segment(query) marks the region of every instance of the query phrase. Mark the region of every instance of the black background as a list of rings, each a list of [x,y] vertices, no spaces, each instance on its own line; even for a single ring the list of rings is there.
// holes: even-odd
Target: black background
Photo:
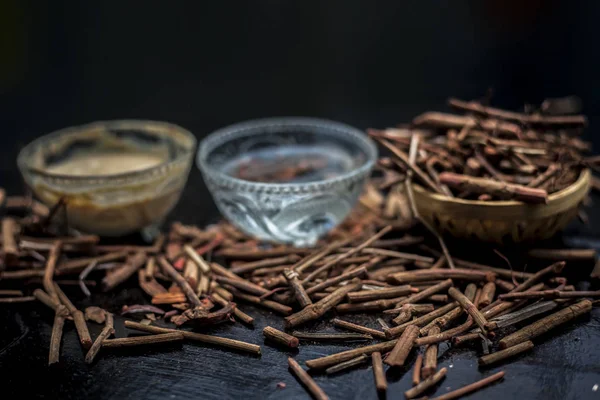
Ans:
[[[546,97],[579,94],[591,123],[585,137],[600,146],[593,132],[598,122],[600,56],[597,49],[600,2],[522,1],[282,1],[105,1],[87,2],[1,0],[0,5],[0,184],[14,193],[24,190],[14,164],[18,150],[33,138],[59,128],[103,119],[132,118],[163,120],[182,125],[201,138],[216,128],[250,118],[290,115],[313,116],[342,121],[361,128],[392,126],[428,109],[445,109],[446,97],[479,98],[493,87],[492,104],[517,109],[525,103],[538,103]],[[104,355],[92,368],[83,365],[73,329],[66,332],[62,363],[58,368],[45,368],[52,315],[38,305],[0,308],[0,371],[9,399],[28,393],[46,397],[163,398],[302,398],[306,396],[285,369],[285,353],[265,346],[263,358],[257,359],[187,344],[180,350]],[[474,397],[487,398],[593,398],[592,384],[600,383],[598,313],[590,320],[583,319],[584,326],[541,341],[538,349],[507,367],[507,382]],[[199,224],[218,218],[199,175],[194,169],[183,198],[172,217]],[[336,378],[317,378],[334,398],[373,398],[371,371],[364,368]],[[442,387],[455,387],[479,378],[473,350],[447,350],[439,364],[452,367]],[[108,307],[142,299],[141,293],[128,289],[115,298],[96,297],[81,306],[98,302]],[[238,326],[217,329],[221,334],[260,343],[260,331]],[[297,358],[304,360],[344,349],[340,347],[311,346],[303,348]],[[409,374],[391,376],[390,398],[399,398],[409,384]],[[257,327],[281,323],[269,313],[248,308],[257,318]],[[584,239],[594,241],[598,233],[591,229],[583,230]],[[280,380],[288,384],[284,391],[274,388]],[[579,226],[569,232],[582,234]]]

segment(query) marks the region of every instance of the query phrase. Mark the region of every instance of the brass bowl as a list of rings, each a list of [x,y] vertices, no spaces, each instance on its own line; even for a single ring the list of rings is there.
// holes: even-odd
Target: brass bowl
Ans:
[[[577,215],[578,207],[589,191],[591,172],[587,169],[582,171],[576,182],[561,191],[549,195],[547,204],[528,204],[517,201],[482,201],[451,198],[425,190],[421,185],[413,184],[416,206],[421,217],[437,228],[439,232],[449,234],[457,238],[504,244],[530,242],[549,238],[566,227],[569,222]]]

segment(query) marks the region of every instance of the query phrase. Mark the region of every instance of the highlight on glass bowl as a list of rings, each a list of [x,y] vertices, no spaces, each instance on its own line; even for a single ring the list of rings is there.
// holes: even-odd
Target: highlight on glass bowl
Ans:
[[[18,155],[18,166],[26,182],[41,201],[50,206],[63,199],[66,205],[69,226],[84,232],[108,236],[120,236],[138,231],[149,233],[155,229],[178,202],[189,173],[197,140],[189,131],[170,123],[138,120],[116,120],[98,122],[63,129],[39,138],[27,145]]]
[[[319,238],[341,222],[350,212],[358,198],[377,158],[377,149],[373,142],[358,129],[338,122],[309,118],[290,117],[262,119],[240,123],[216,131],[201,142],[197,157],[197,163],[216,204],[223,215],[245,232],[260,239],[302,246],[312,246]]]

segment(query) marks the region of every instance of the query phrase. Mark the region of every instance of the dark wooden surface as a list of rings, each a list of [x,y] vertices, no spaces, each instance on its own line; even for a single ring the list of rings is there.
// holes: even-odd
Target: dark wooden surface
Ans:
[[[3,122],[0,138],[0,185],[17,194],[24,189],[14,164],[17,152],[33,138],[59,128],[99,120],[119,118],[141,118],[170,121],[186,127],[200,138],[213,130],[233,122],[275,115],[305,115],[339,120],[361,128],[393,126],[427,110],[443,110],[448,96],[470,99],[482,97],[488,87],[494,89],[493,105],[517,109],[525,102],[538,104],[546,97],[580,94],[592,127],[597,126],[600,54],[594,47],[599,27],[600,2],[520,1],[508,0],[469,1],[367,2],[363,1],[303,2],[267,1],[240,2],[164,1],[125,2],[121,1],[75,2],[47,1],[0,1],[2,37],[8,39],[0,66],[0,118]],[[287,353],[264,345],[260,359],[189,343],[180,348],[102,352],[93,366],[86,366],[71,323],[67,323],[60,365],[46,367],[52,314],[40,304],[0,305],[0,400],[22,398],[28,394],[46,398],[158,399],[303,398],[308,397],[286,368]],[[600,344],[599,311],[535,341],[536,349],[506,365],[506,381],[470,397],[486,399],[583,399],[600,397],[591,387],[600,383]],[[481,373],[476,366],[477,349],[451,349],[441,345],[440,366],[452,366],[438,392],[464,385],[496,370]],[[219,218],[194,167],[187,190],[172,217],[199,225]],[[315,377],[332,398],[376,398],[370,369],[364,368],[334,377]],[[255,330],[238,324],[217,327],[214,333],[262,344],[261,328],[267,324],[281,328],[281,318],[243,304],[243,309],[257,318]],[[81,307],[97,303],[117,312],[121,304],[147,300],[138,290],[129,289],[83,301],[77,290],[69,292]],[[567,232],[579,245],[599,245],[600,212],[589,211],[595,230],[576,225]],[[296,357],[300,361],[342,350],[346,346],[302,345]],[[410,382],[409,373],[390,377],[389,399],[401,399]],[[592,129],[585,133],[598,150],[600,140]],[[118,336],[129,335],[117,317]],[[590,266],[581,266],[581,276],[587,275]],[[277,382],[286,382],[286,389],[276,389]],[[93,337],[101,327],[92,326]]]
[[[53,315],[45,306],[35,303],[18,305],[1,305],[0,310],[0,399],[13,399],[28,395],[36,397],[70,399],[193,399],[305,399],[308,395],[287,369],[287,356],[293,356],[300,362],[360,345],[341,345],[302,343],[298,351],[289,352],[263,343],[262,328],[267,325],[283,329],[282,318],[267,311],[243,304],[240,308],[255,317],[255,329],[239,324],[224,324],[205,331],[258,344],[264,349],[259,358],[192,343],[151,348],[102,350],[96,362],[90,366],[85,364],[73,324],[66,323],[59,365],[47,367],[48,348]],[[600,385],[600,311],[596,309],[591,314],[535,340],[534,350],[506,364],[487,370],[478,369],[476,360],[481,351],[478,347],[452,348],[447,344],[440,344],[439,367],[448,367],[448,374],[436,393],[452,390],[500,370],[506,370],[506,380],[469,397],[475,399],[586,399],[600,398],[600,392],[592,391],[595,384]],[[316,375],[315,379],[332,399],[376,399],[371,367],[365,366],[333,376]],[[198,173],[194,169],[184,196],[172,218],[199,223],[217,218],[215,209],[207,195]],[[74,286],[68,293],[81,308],[91,305],[99,305],[118,313],[122,304],[137,304],[148,300],[132,281],[121,290],[108,294],[96,294],[86,300]],[[411,370],[387,371],[389,399],[403,399],[403,392],[410,387]],[[576,222],[567,232],[565,240],[597,246],[597,229],[582,227]],[[351,320],[377,328],[374,316],[348,316]],[[590,270],[589,266],[573,266],[571,273],[574,280],[586,276]],[[116,317],[117,338],[136,333],[123,328],[123,318]],[[316,323],[305,328],[311,330],[333,330],[326,323]],[[91,323],[92,338],[100,332],[101,326]],[[600,216],[592,209],[590,213],[592,222],[600,222]],[[287,386],[282,390],[276,386],[281,381]],[[584,281],[580,287],[589,287]]]

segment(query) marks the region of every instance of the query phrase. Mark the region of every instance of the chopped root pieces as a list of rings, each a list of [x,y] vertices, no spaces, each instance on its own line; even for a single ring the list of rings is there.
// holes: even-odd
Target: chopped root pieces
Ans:
[[[177,342],[181,341],[185,338],[181,332],[172,332],[160,334],[143,336],[114,339],[105,339],[102,343],[102,347],[107,348],[128,347],[133,346],[146,345],[159,344],[167,342]]]
[[[424,392],[438,384],[445,376],[447,372],[447,368],[442,368],[434,374],[429,377],[418,384],[414,387],[408,390],[404,394],[406,399],[411,399],[415,398]]]
[[[500,200],[511,200],[512,206],[551,216],[557,192],[569,194],[588,179],[590,169],[600,173],[600,156],[589,156],[590,145],[577,136],[585,120],[582,116],[509,112],[477,102],[450,101],[453,107],[468,114],[424,113],[405,127],[367,131],[390,152],[380,158],[355,207],[327,234],[327,215],[306,221],[323,227],[323,235],[316,239],[299,237],[311,234],[312,224],[300,223],[309,204],[299,203],[268,220],[255,219],[266,236],[281,231],[292,241],[311,243],[311,249],[257,239],[225,220],[204,228],[176,222],[152,243],[78,233],[77,218],[70,213],[70,199],[63,198],[50,210],[27,197],[6,196],[0,188],[0,305],[12,313],[14,308],[34,307],[44,323],[52,325],[48,363],[59,363],[63,329],[66,320],[65,341],[74,339],[73,321],[88,364],[94,362],[103,349],[156,343],[157,348],[186,340],[184,351],[199,345],[260,356],[262,346],[233,339],[257,326],[272,354],[297,353],[310,370],[330,375],[315,380],[337,379],[333,374],[372,363],[375,389],[382,395],[387,389],[386,378],[411,371],[413,387],[405,392],[406,399],[433,394],[450,369],[438,367],[438,343],[458,345],[470,344],[482,352],[477,355],[482,370],[534,349],[531,340],[590,311],[600,300],[600,290],[584,281],[571,281],[575,269],[597,266],[591,277],[600,277],[600,267],[595,249],[513,247],[500,261],[493,254],[493,247],[474,242],[466,245],[444,239],[465,229],[463,220],[452,214],[452,206],[500,209]],[[312,161],[283,158],[272,167],[255,160],[232,174],[262,182],[281,179],[287,182],[315,168]],[[292,358],[288,366],[313,397],[323,399],[328,397]],[[522,238],[553,233],[560,223],[535,230],[535,221],[525,221],[517,230]],[[497,374],[451,393],[441,395],[442,399],[465,395],[503,377]],[[136,338],[133,331],[121,332],[121,325],[96,302],[101,300],[117,318],[136,318],[125,322],[125,329],[147,333]],[[467,246],[482,247],[483,260],[454,258],[473,250]],[[422,196],[434,196],[448,208],[432,210]],[[216,325],[231,339],[198,332]],[[344,351],[328,354],[324,343],[334,343]],[[278,209],[281,205],[262,195],[261,202]],[[291,218],[286,229],[281,230],[284,214]],[[592,176],[592,186],[600,189],[600,179]],[[496,227],[484,233],[494,240]],[[62,290],[78,284],[74,293]],[[565,217],[575,213],[575,208],[564,211]],[[65,342],[63,348],[71,348],[74,343]],[[120,338],[111,337],[116,327]]]
[[[481,380],[453,391],[437,397],[436,397],[431,400],[449,400],[459,398],[465,395],[479,390],[499,380],[503,379],[505,374],[503,370],[497,373]]]
[[[273,342],[286,347],[291,348],[297,348],[299,343],[299,339],[295,337],[284,332],[278,330],[269,326],[268,326],[263,329],[263,334],[265,338]]]
[[[309,393],[317,400],[328,400],[329,398],[325,393],[316,383],[312,378],[293,358],[289,357],[288,362],[289,368],[292,372],[304,386]]]
[[[97,354],[101,348],[105,339],[109,338],[110,336],[114,334],[114,325],[113,314],[106,312],[103,313],[106,315],[106,323],[104,328],[98,336],[88,351],[85,357],[85,362],[89,364],[92,363]]]
[[[478,362],[480,367],[485,367],[502,361],[522,353],[531,349],[535,346],[531,341],[527,341],[499,351],[486,355],[479,358]]]

